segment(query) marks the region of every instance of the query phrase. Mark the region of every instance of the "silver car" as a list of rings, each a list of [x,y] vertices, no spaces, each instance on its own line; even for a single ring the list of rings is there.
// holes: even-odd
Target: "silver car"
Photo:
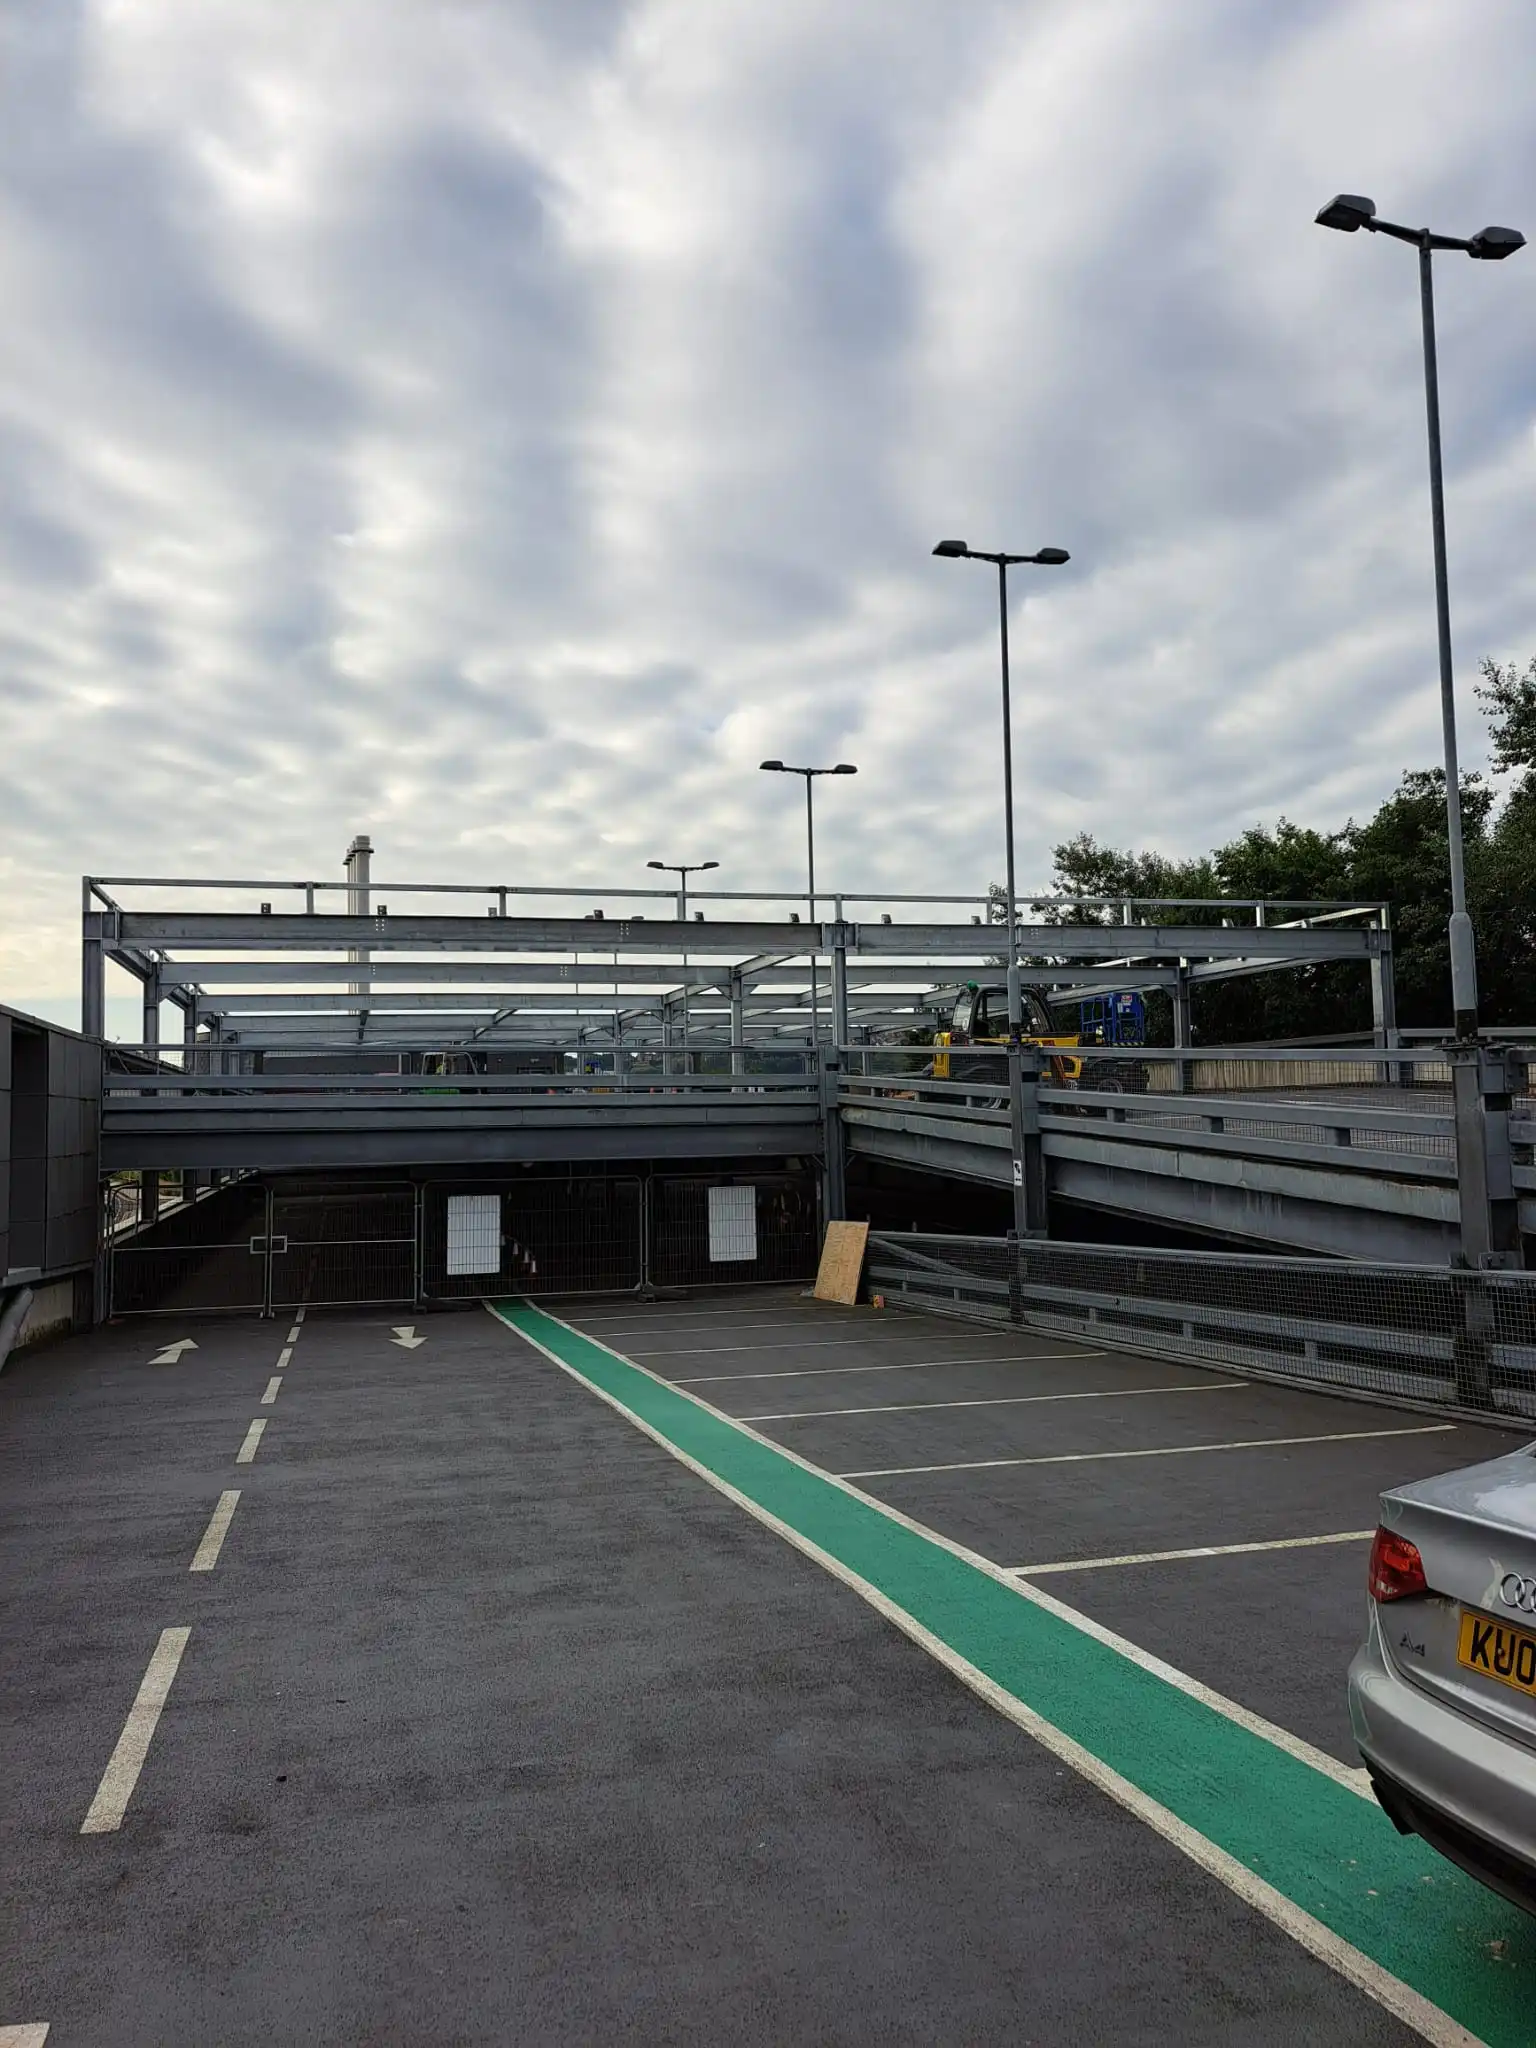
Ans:
[[[1534,1445],[1470,1468],[1392,1489],[1381,1497],[1381,1520],[1371,1552],[1369,1632],[1348,1673],[1352,1728],[1381,1805],[1401,1831],[1415,1833],[1481,1881],[1536,1914],[1536,1449]]]

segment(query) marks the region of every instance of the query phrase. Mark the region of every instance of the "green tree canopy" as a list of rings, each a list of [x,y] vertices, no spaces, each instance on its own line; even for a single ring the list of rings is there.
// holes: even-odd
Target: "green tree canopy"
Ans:
[[[1405,772],[1397,789],[1369,819],[1326,832],[1281,818],[1273,828],[1257,824],[1207,855],[1179,861],[1157,852],[1109,848],[1085,832],[1056,847],[1053,883],[1066,895],[1380,901],[1390,906],[1399,1019],[1402,1026],[1448,1027],[1451,1013],[1446,927],[1450,906],[1444,773],[1438,770]],[[1536,1024],[1536,663],[1534,658],[1524,672],[1485,661],[1479,693],[1489,719],[1495,768],[1521,775],[1502,805],[1482,776],[1468,773],[1461,782],[1469,910],[1477,933],[1481,1010],[1486,1023]],[[1365,1030],[1371,1021],[1368,979],[1361,967],[1328,964],[1287,973],[1204,984],[1195,991],[1196,1036],[1210,1044]],[[1119,922],[1116,911],[1072,908],[1054,912],[1055,920]],[[1164,912],[1162,921],[1217,922],[1222,911]],[[1167,1000],[1149,1000],[1149,1018],[1161,1037],[1168,1026]]]

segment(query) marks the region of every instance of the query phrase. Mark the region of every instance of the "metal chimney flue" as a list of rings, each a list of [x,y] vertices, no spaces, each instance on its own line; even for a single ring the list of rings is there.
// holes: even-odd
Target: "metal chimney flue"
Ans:
[[[346,851],[344,866],[347,882],[346,908],[348,916],[367,916],[370,912],[370,888],[372,844],[370,835],[357,834]],[[347,960],[366,964],[371,958],[370,948],[347,948]],[[355,995],[368,995],[372,985],[366,980],[349,985],[349,992]]]

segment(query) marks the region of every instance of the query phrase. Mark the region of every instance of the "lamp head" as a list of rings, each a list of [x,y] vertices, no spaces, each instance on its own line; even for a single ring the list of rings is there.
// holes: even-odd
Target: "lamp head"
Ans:
[[[963,540],[947,539],[938,543],[932,551],[935,556],[950,558],[965,558],[969,556],[969,548]]]
[[[1055,547],[1046,547],[1037,551],[1033,557],[1034,563],[1045,566],[1061,566],[1070,560],[1069,551]]]
[[[1369,226],[1376,213],[1375,203],[1371,199],[1357,195],[1339,194],[1316,215],[1316,223],[1345,232],[1356,232],[1363,226]]]
[[[837,775],[851,775],[859,772],[854,764],[844,762],[835,765],[831,772]]]
[[[1503,260],[1525,245],[1525,237],[1517,230],[1489,225],[1471,238],[1468,249],[1469,255],[1478,260]]]
[[[658,870],[665,870],[665,863],[657,859],[652,859],[647,862],[648,868]]]
[[[701,872],[718,868],[719,862],[711,859],[700,864],[699,871]]]
[[[764,771],[783,771],[785,763],[778,759],[770,759],[760,762],[760,769]]]

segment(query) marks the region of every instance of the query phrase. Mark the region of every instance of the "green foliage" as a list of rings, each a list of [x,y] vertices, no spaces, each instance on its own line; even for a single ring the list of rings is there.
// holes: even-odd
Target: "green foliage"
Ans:
[[[1255,826],[1207,856],[1187,860],[1105,847],[1086,832],[1056,848],[1054,883],[1067,895],[1381,901],[1390,906],[1399,1022],[1402,1026],[1446,1027],[1451,1013],[1446,929],[1450,906],[1444,772],[1406,771],[1397,789],[1370,819],[1326,833],[1281,819],[1274,828]],[[1463,776],[1462,805],[1469,908],[1477,935],[1481,1010],[1489,1024],[1524,1024],[1536,1019],[1536,662],[1523,673],[1485,661],[1480,696],[1488,710],[1496,767],[1525,771],[1503,806],[1481,776]],[[1359,966],[1324,965],[1293,972],[1198,985],[1193,995],[1196,1037],[1207,1043],[1234,1043],[1369,1029],[1371,1019],[1368,977]],[[1244,913],[1215,908],[1158,912],[1161,922],[1231,922]],[[1119,922],[1119,911],[1075,907],[1048,914],[1047,922]],[[1165,1041],[1170,1017],[1166,998],[1148,998],[1149,1025]]]
[[[1485,682],[1477,687],[1477,694],[1485,708],[1493,741],[1495,767],[1501,770],[1522,769],[1528,772],[1522,787],[1528,787],[1536,764],[1536,656],[1521,675],[1513,662],[1503,667],[1489,658],[1480,665]]]

